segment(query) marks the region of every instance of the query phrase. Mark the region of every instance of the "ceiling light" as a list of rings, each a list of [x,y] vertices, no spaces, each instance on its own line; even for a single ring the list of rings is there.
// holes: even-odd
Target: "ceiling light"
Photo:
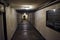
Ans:
[[[54,13],[56,10],[57,9],[53,9]]]
[[[24,9],[28,10],[29,9],[33,9],[34,8],[33,5],[21,5],[21,8],[19,9]]]

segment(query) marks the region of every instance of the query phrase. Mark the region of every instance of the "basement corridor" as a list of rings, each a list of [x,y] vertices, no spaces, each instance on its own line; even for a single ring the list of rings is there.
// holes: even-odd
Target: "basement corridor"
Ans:
[[[0,40],[60,40],[60,0],[0,0]]]
[[[15,33],[12,39],[13,40],[45,40],[42,35],[38,32],[32,24],[27,21],[25,21],[25,20],[20,23],[22,24],[19,24]]]

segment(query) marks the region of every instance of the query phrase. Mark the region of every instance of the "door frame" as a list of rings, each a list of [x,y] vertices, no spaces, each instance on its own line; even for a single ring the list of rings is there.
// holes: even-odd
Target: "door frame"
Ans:
[[[3,16],[3,23],[4,35],[5,40],[7,40],[7,31],[6,20],[6,8],[5,10],[6,6],[4,5],[5,4],[0,2],[1,5],[3,5],[4,9],[3,8],[4,12],[2,12]]]

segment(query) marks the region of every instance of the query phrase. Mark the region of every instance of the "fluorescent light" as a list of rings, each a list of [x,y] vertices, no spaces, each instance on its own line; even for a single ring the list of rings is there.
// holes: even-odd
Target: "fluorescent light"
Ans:
[[[53,9],[54,13],[56,10],[57,9]]]
[[[21,8],[19,9],[24,9],[29,10],[27,9],[31,9],[35,8],[31,5],[21,5]]]

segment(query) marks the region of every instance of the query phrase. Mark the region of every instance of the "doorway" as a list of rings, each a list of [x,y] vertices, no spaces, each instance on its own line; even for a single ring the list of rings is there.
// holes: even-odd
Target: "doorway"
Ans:
[[[6,23],[6,17],[5,8],[4,4],[1,4],[0,2],[0,40],[7,40],[7,34]]]

